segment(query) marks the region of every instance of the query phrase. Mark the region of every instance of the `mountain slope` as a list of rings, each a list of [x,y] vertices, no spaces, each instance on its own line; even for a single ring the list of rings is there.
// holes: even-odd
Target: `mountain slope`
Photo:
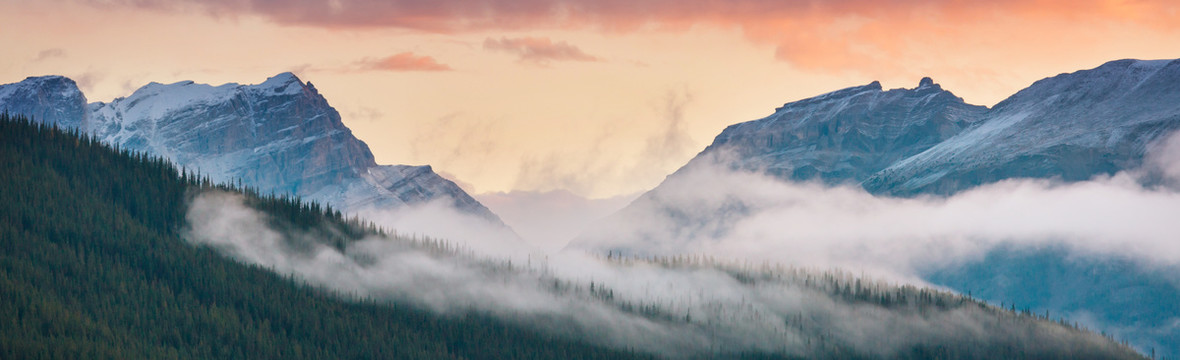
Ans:
[[[919,154],[895,163],[866,181],[864,187],[873,192],[901,195],[926,194],[949,194],[982,184],[1013,178],[1058,178],[1065,181],[1087,180],[1096,175],[1110,175],[1120,171],[1136,169],[1142,164],[1148,148],[1164,136],[1180,129],[1180,60],[1120,60],[1107,63],[1094,69],[1059,75],[1039,81],[998,104],[986,114],[985,121]]]
[[[212,247],[196,247],[181,240],[188,196],[214,186],[187,173],[184,177],[167,161],[124,151],[115,152],[96,140],[0,117],[0,198],[0,299],[0,359],[152,358],[205,359],[250,358],[295,359],[361,359],[384,358],[441,359],[487,358],[618,359],[646,357],[559,339],[478,314],[445,317],[412,307],[346,300],[259,267],[236,263],[218,254]],[[251,202],[287,228],[326,229],[318,234],[348,241],[362,234],[328,209],[295,200],[249,196]]]
[[[109,143],[123,148],[165,156],[182,165],[200,170],[219,182],[239,179],[268,193],[304,195],[308,190],[358,177],[360,171],[376,165],[367,145],[355,138],[341,121],[340,116],[312,86],[300,82],[293,74],[283,73],[257,85],[227,84],[215,87],[189,81],[165,85],[153,83],[144,86],[129,96],[106,103],[91,103],[92,123],[86,130]]]
[[[765,118],[731,125],[715,138],[713,143],[656,187],[572,241],[572,247],[642,253],[659,249],[656,253],[674,252],[695,238],[725,236],[735,221],[757,210],[756,199],[733,198],[722,201],[691,201],[696,196],[707,197],[727,193],[703,187],[721,185],[714,183],[699,183],[706,175],[727,169],[767,174],[786,181],[819,181],[826,184],[856,184],[896,162],[924,151],[979,121],[987,108],[968,104],[928,78],[923,78],[915,88],[883,90],[878,82],[849,88],[786,104]]]
[[[883,91],[878,82],[842,90],[786,104],[765,118],[729,126],[716,137],[713,143],[685,166],[694,166],[694,161],[706,161],[721,156],[740,169],[760,171],[785,180],[802,181],[817,179],[827,183],[858,182],[895,162],[923,151],[956,134],[976,121],[987,108],[967,104],[960,98],[945,90],[928,78],[924,78],[916,88]]]
[[[268,193],[296,195],[331,204],[346,211],[395,209],[437,200],[504,227],[497,216],[452,182],[439,176],[428,167],[384,166],[376,164],[367,145],[355,137],[343,123],[339,114],[310,82],[304,83],[291,73],[282,73],[256,85],[228,84],[213,86],[188,81],[169,84],[151,83],[122,98],[106,103],[98,102],[86,105],[85,99],[71,80],[61,77],[30,78],[19,83],[0,86],[0,106],[15,114],[29,115],[38,120],[81,129],[121,148],[147,152],[165,157],[182,166],[209,176],[216,181],[239,181]]]

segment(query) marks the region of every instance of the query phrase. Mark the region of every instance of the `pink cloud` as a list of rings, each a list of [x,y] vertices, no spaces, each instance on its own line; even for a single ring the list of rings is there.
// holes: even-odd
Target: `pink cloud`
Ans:
[[[906,56],[921,58],[920,45],[934,42],[968,49],[979,44],[989,44],[995,38],[1017,38],[1005,41],[1023,47],[1012,51],[1043,48],[1039,43],[1068,42],[1076,47],[1091,43],[1085,39],[1067,39],[1075,30],[1127,25],[1169,32],[1180,32],[1180,3],[1173,0],[1112,1],[1108,0],[1006,0],[984,1],[941,0],[497,0],[303,0],[281,1],[259,0],[89,0],[105,7],[112,3],[163,11],[191,11],[197,9],[216,16],[257,15],[281,24],[335,28],[401,28],[443,33],[507,30],[585,29],[607,32],[623,32],[645,29],[679,30],[701,25],[739,29],[749,41],[775,46],[775,57],[807,69],[839,70],[869,62],[886,64]],[[489,39],[484,46],[518,53],[523,59],[572,60],[592,58],[571,45],[549,44],[555,55],[529,51],[543,48],[504,42],[524,39]]]
[[[213,15],[251,14],[264,16],[280,23],[335,27],[402,27],[444,32],[489,29],[513,29],[543,27],[591,26],[601,28],[629,28],[648,24],[681,25],[703,23],[743,24],[747,21],[790,21],[819,14],[872,15],[881,13],[967,17],[1000,13],[1056,17],[1099,15],[1105,18],[1141,20],[1163,26],[1177,26],[1169,21],[1178,18],[1180,6],[1171,0],[1110,1],[1106,0],[1005,0],[983,1],[939,0],[666,0],[300,0],[284,1],[260,0],[88,0],[94,4],[107,6],[113,4],[159,10],[188,11],[199,8]]]
[[[540,37],[533,37],[511,38],[502,37],[499,39],[487,38],[482,46],[487,50],[504,52],[517,55],[522,62],[529,62],[540,65],[546,65],[552,61],[576,61],[591,62],[602,61],[598,57],[587,54],[579,48],[564,41],[554,42],[548,38]]]
[[[448,71],[453,70],[450,66],[439,62],[431,56],[417,55],[411,52],[403,52],[390,56],[377,59],[366,59],[357,63],[362,70],[401,71]]]

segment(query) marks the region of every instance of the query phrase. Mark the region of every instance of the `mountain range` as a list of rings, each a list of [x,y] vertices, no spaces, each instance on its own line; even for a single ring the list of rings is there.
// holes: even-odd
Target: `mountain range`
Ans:
[[[1095,68],[1042,79],[990,108],[969,104],[926,77],[915,88],[883,90],[878,81],[785,104],[766,118],[730,125],[708,147],[656,187],[571,242],[570,248],[653,256],[719,246],[741,221],[757,214],[765,207],[763,199],[734,190],[753,183],[723,183],[699,176],[719,168],[767,176],[791,183],[859,188],[877,197],[940,199],[1004,180],[1035,179],[1057,183],[1069,183],[1133,172],[1141,185],[1151,189],[1165,184],[1159,170],[1148,166],[1149,153],[1180,128],[1180,60],[1117,60]],[[966,264],[926,269],[924,279],[996,302],[1018,303],[1042,310],[1084,317],[1090,323],[1130,339],[1140,350],[1157,349],[1170,356],[1180,356],[1180,313],[1175,306],[1180,277],[1119,257],[1081,256],[1065,250],[1017,246],[995,250]],[[1049,276],[1054,284],[1069,284],[1043,290]]]
[[[701,257],[674,257],[658,259],[561,257],[574,273],[556,274],[539,258],[523,263],[479,256],[437,239],[387,233],[300,198],[260,194],[229,184],[216,184],[181,170],[162,157],[114,149],[95,138],[0,113],[0,259],[0,359],[151,358],[206,359],[242,358],[323,359],[703,359],[1147,359],[1122,342],[1050,316],[989,305],[961,294],[910,285],[900,286],[844,272],[717,262]]]
[[[1069,184],[1133,171],[1141,185],[1150,188],[1166,185],[1165,175],[1149,167],[1149,153],[1180,128],[1180,60],[1118,60],[1091,69],[1042,79],[992,107],[972,105],[925,77],[913,88],[884,90],[879,81],[785,104],[768,117],[729,126],[703,151],[655,188],[574,240],[569,247],[614,254],[669,255],[691,248],[683,241],[723,239],[741,219],[757,214],[764,205],[757,198],[728,196],[720,187],[736,185],[694,177],[714,166],[812,186],[856,188],[880,198],[947,198],[984,185],[1015,179],[1036,179]],[[157,155],[218,181],[237,181],[270,194],[293,194],[345,210],[394,209],[437,201],[504,226],[497,216],[449,180],[440,177],[428,166],[378,165],[368,147],[344,126],[339,115],[312,84],[285,72],[256,85],[229,84],[214,86],[185,82],[148,85],[108,103],[89,103],[73,81],[59,76],[32,77],[16,84],[0,85],[0,111],[31,116],[39,122],[76,129],[114,147]],[[1141,350],[1156,349],[1169,356],[1180,355],[1180,312],[1175,305],[1180,283],[1173,272],[1142,266],[1125,258],[1078,255],[1067,249],[1016,246],[994,249],[969,262],[922,268],[922,279],[994,302],[1020,303],[1034,313],[1045,311],[1081,318],[1090,325],[1128,339]],[[696,201],[721,193],[721,199]]]
[[[451,181],[439,176],[430,166],[378,165],[367,145],[342,123],[340,115],[309,81],[305,83],[290,72],[278,74],[257,85],[228,84],[213,86],[186,81],[169,84],[149,83],[127,96],[108,102],[89,103],[74,81],[60,76],[31,77],[17,83],[0,85],[0,111],[29,116],[37,121],[80,130],[116,147],[163,156],[181,166],[206,176],[217,182],[238,182],[266,193],[294,195],[330,205],[346,212],[399,209],[411,205],[442,201],[456,209],[505,227],[497,216]]]
[[[667,239],[643,239],[643,232],[615,225],[643,213],[674,213],[677,220],[668,226],[703,228],[702,224],[719,223],[714,235],[722,235],[727,219],[749,213],[749,204],[731,204],[715,209],[676,209],[671,200],[693,170],[714,166],[762,174],[790,182],[817,182],[827,185],[852,185],[881,196],[951,195],[984,184],[1010,179],[1035,178],[1074,182],[1131,170],[1142,170],[1145,185],[1157,185],[1161,180],[1157,170],[1143,168],[1148,149],[1161,143],[1170,134],[1180,130],[1180,60],[1118,60],[1093,69],[1043,79],[990,108],[969,104],[926,77],[915,88],[883,90],[879,81],[785,104],[766,118],[730,125],[716,137],[713,143],[659,185],[571,244],[576,247],[600,248],[609,243],[623,244]]]
[[[1042,79],[990,108],[969,104],[926,77],[915,88],[883,90],[879,81],[785,104],[766,118],[730,125],[711,144],[663,183],[674,182],[678,175],[704,164],[720,162],[730,168],[758,172],[789,181],[820,181],[829,185],[854,184],[876,194],[904,196],[953,194],[980,185],[1013,178],[1054,178],[1070,183],[1141,167],[1149,147],[1180,128],[1180,60],[1118,60],[1093,69]],[[663,192],[660,185],[645,194],[635,206],[640,206]]]

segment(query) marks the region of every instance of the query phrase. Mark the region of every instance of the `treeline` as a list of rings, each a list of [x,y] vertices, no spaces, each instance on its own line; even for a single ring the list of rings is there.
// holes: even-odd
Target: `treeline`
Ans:
[[[362,359],[385,358],[440,359],[626,359],[646,356],[552,337],[477,314],[447,318],[411,307],[346,300],[261,268],[230,261],[208,248],[188,245],[178,236],[183,230],[187,200],[197,192],[213,189],[247,192],[248,204],[269,214],[269,220],[298,231],[322,229],[338,245],[382,230],[359,220],[345,218],[336,210],[284,196],[263,196],[239,186],[214,184],[199,174],[173,166],[162,158],[107,147],[96,139],[72,130],[62,130],[4,114],[0,120],[0,359],[267,359]]]

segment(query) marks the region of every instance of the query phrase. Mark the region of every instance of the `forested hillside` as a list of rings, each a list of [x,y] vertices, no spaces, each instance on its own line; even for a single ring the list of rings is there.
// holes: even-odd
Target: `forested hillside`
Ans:
[[[108,148],[97,140],[2,114],[0,126],[0,359],[88,359],[92,358],[211,359],[270,358],[282,359],[415,358],[423,359],[504,358],[633,358],[637,355],[556,339],[478,315],[442,317],[419,309],[346,300],[254,266],[244,265],[225,258],[209,248],[192,246],[181,241],[187,196],[214,185],[161,159]],[[294,199],[249,197],[252,204],[286,225],[313,229],[329,222],[346,231],[329,233],[341,242],[361,234],[360,228],[343,220],[337,212]],[[230,186],[217,186],[226,191],[237,191]]]

